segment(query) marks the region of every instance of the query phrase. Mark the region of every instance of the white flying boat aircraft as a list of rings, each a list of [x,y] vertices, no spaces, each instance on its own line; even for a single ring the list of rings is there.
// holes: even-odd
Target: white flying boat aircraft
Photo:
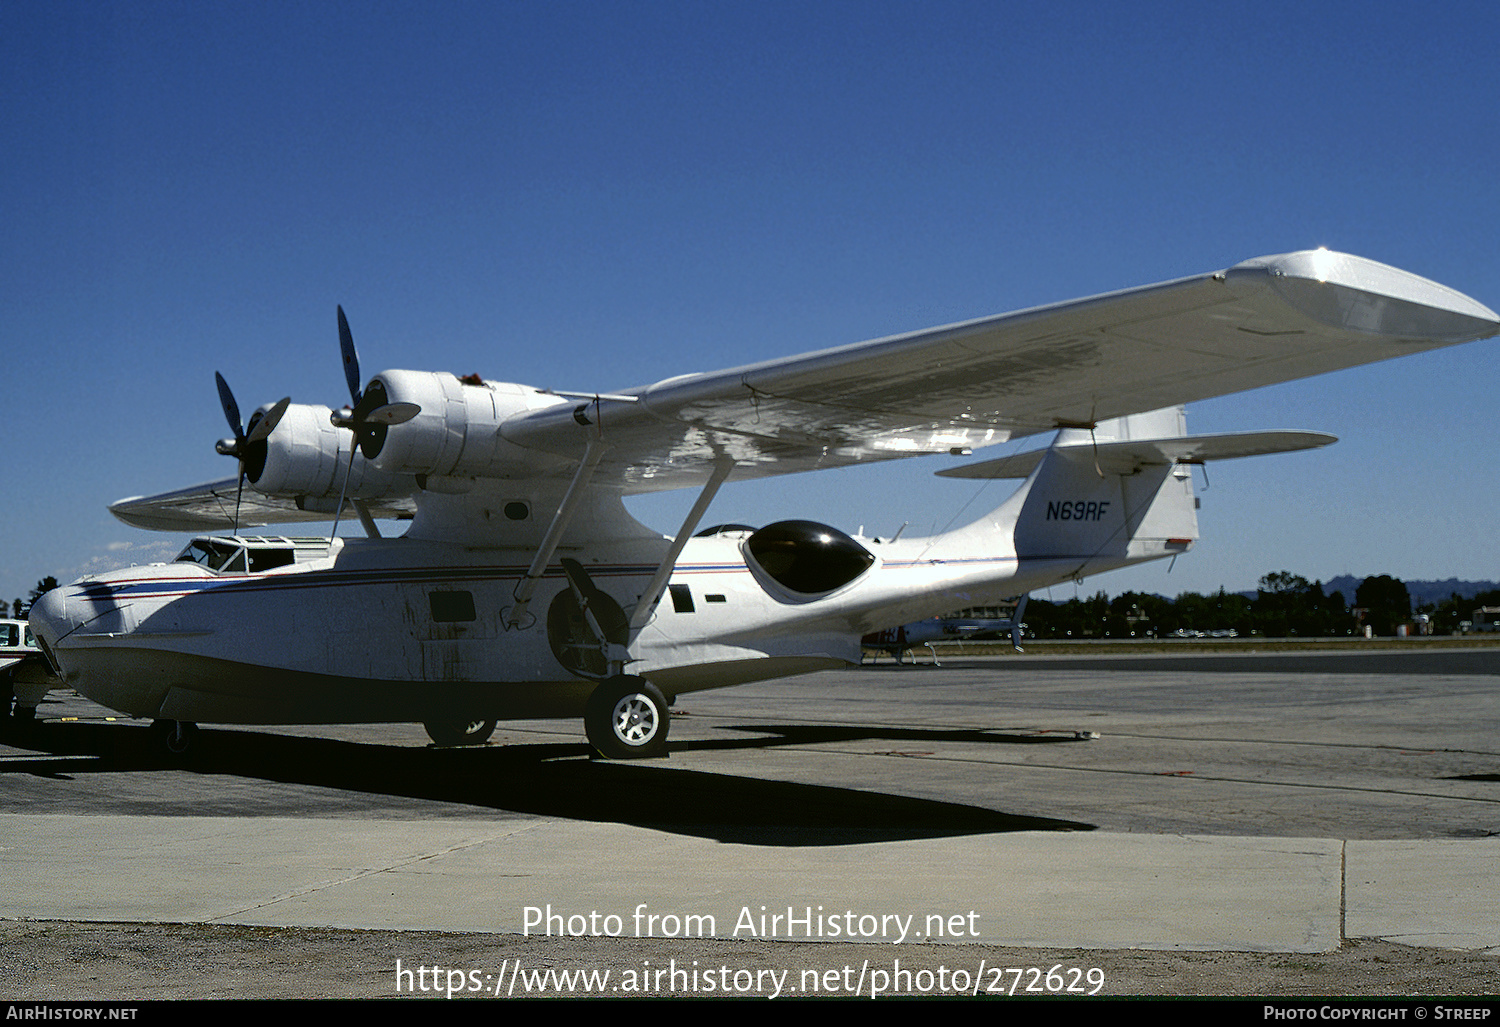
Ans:
[[[341,410],[283,402],[258,409],[246,430],[223,379],[220,396],[235,436],[217,447],[240,462],[237,480],[113,504],[122,521],[154,530],[226,532],[195,540],[176,562],[93,576],[40,598],[30,620],[56,672],[80,693],[123,713],[155,719],[172,749],[188,746],[195,724],[423,723],[439,744],[482,743],[500,718],[582,716],[593,749],[612,758],[664,754],[671,701],[681,693],[859,663],[865,633],[1188,550],[1197,537],[1191,463],[1326,445],[1330,435],[1281,431],[1188,436],[1179,404],[1496,335],[1500,317],[1474,300],[1428,280],[1366,259],[1320,250],[1254,259],[1211,274],[609,393],[564,392],[443,373],[387,371],[361,387],[353,343],[340,310],[340,333],[352,403]],[[878,542],[805,520],[698,530],[708,505],[725,482],[930,454],[967,455],[972,449],[1056,430],[1050,447],[939,471],[958,477],[1023,477],[1023,485],[996,509],[967,526],[935,536]],[[626,513],[624,495],[688,487],[699,495],[675,536],[663,537]],[[243,534],[244,526],[334,518],[352,506],[367,538],[302,539]],[[381,537],[380,517],[410,519],[401,537]]]

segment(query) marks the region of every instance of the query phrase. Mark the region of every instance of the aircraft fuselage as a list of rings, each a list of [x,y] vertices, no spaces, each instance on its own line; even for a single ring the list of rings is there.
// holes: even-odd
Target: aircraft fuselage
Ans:
[[[478,552],[461,546],[393,539],[336,542],[332,557],[260,573],[221,573],[184,561],[100,576],[48,594],[33,613],[68,684],[98,702],[131,715],[216,723],[298,723],[419,721],[460,715],[498,719],[578,715],[602,668],[588,664],[595,647],[586,631],[567,623],[569,587],[559,568],[549,570],[522,626],[509,628],[506,616],[526,566],[524,550]],[[876,629],[1121,565],[1120,558],[1019,560],[1011,553],[954,558],[931,538],[884,544],[862,539],[875,558],[870,569],[847,586],[812,600],[778,593],[743,556],[744,537],[727,535],[689,541],[655,610],[629,646],[628,673],[650,678],[667,696],[859,662],[861,635]],[[664,542],[622,545],[584,565],[597,587],[628,610],[655,569]]]

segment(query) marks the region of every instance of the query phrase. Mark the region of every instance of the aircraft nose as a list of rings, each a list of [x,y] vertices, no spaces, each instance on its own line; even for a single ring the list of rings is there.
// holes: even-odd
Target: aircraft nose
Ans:
[[[67,594],[72,588],[55,588],[41,596],[29,609],[28,618],[32,631],[53,669],[61,675],[61,668],[57,666],[54,647],[59,639],[65,636],[76,627],[67,617]]]
[[[42,595],[29,609],[28,618],[34,633],[50,642],[54,642],[72,627],[66,623],[66,588],[55,588]]]

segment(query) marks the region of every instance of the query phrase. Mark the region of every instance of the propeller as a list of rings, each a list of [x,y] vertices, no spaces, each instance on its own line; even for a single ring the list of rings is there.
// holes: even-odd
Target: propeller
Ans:
[[[267,453],[266,440],[281,420],[290,404],[290,397],[283,398],[263,413],[258,411],[252,414],[247,428],[242,429],[240,411],[231,390],[221,373],[216,372],[215,376],[222,407],[227,421],[234,434],[234,438],[218,440],[215,447],[219,454],[236,458],[239,465],[234,524],[234,531],[237,535],[243,484],[248,470],[253,478],[258,478],[264,467]]]
[[[407,402],[389,402],[383,385],[377,379],[366,389],[361,391],[359,359],[345,313],[340,305],[337,309],[340,348],[346,381],[351,397],[351,404],[331,413],[330,420],[335,427],[346,428],[353,433],[354,439],[333,527],[334,535],[342,511],[356,451],[363,453],[368,460],[377,457],[383,447],[389,427],[410,421],[422,411],[419,405]]]
[[[336,427],[347,428],[353,432],[361,450],[367,458],[375,458],[383,447],[387,427],[408,422],[420,413],[420,405],[404,402],[388,403],[384,387],[378,382],[372,382],[369,389],[362,391],[358,356],[345,314],[340,305],[337,310],[341,355],[351,399],[351,404],[332,413],[330,420]]]

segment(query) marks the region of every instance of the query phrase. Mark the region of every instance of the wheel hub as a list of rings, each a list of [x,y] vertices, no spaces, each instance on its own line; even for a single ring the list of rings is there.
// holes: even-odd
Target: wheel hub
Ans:
[[[623,698],[616,706],[614,719],[616,734],[623,741],[631,745],[640,745],[649,741],[655,733],[657,725],[657,710],[647,697],[638,694]]]

